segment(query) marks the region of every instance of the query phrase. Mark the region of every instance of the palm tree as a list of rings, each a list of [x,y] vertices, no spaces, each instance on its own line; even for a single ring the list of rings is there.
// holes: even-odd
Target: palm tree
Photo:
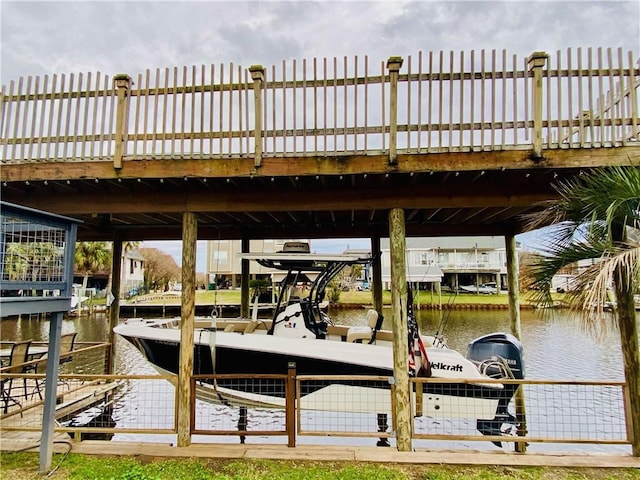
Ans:
[[[579,312],[588,326],[604,326],[603,307],[611,290],[614,294],[615,315],[621,338],[625,375],[629,394],[631,421],[634,437],[632,445],[634,455],[640,456],[640,360],[638,344],[638,330],[633,297],[640,285],[640,167],[611,167],[576,176],[555,186],[560,198],[550,203],[541,213],[535,215],[529,225],[531,229],[550,224],[543,249],[531,267],[532,286],[537,288],[537,302],[547,305],[551,303],[551,278],[562,268],[573,265],[582,260],[592,259],[592,265],[577,276],[568,300],[574,311]]]
[[[106,242],[80,242],[76,244],[74,260],[76,271],[83,274],[83,290],[86,289],[89,274],[101,270],[108,268],[111,260],[111,250]]]

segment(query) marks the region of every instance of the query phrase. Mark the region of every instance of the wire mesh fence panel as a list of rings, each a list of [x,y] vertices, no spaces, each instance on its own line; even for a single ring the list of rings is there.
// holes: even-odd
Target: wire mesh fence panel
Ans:
[[[623,384],[614,382],[513,381],[506,380],[502,389],[512,389],[506,396],[498,390],[495,396],[484,394],[472,395],[468,383],[446,384],[440,382],[441,395],[430,392],[424,392],[421,405],[414,394],[414,438],[427,439],[442,439],[489,440],[493,441],[522,439],[531,442],[582,443],[628,443],[623,390]],[[516,399],[510,394],[520,383],[524,384],[518,388],[523,389],[523,402],[516,409]],[[500,386],[494,380],[485,386]],[[434,384],[426,381],[426,391]]]
[[[387,436],[392,426],[392,389],[387,377],[310,377],[300,376],[298,380],[297,390],[298,394],[298,433],[304,435]]]
[[[271,375],[254,378],[247,376],[235,377],[231,375],[208,377],[198,375],[195,384],[195,420],[193,433],[215,435],[227,434],[252,435],[285,435],[287,430],[285,409],[286,401],[286,377],[279,375]]]

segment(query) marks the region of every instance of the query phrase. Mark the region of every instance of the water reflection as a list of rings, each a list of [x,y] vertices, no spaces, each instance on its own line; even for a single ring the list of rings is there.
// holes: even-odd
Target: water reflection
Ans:
[[[566,312],[556,311],[553,316],[543,315],[541,311],[523,309],[521,313],[522,339],[524,345],[526,376],[530,379],[620,380],[624,379],[619,333],[612,328],[598,339],[580,327],[580,323]],[[496,331],[510,332],[509,312],[505,310],[455,310],[449,311],[417,310],[418,320],[422,333],[431,334],[438,332],[446,337],[449,346],[465,354],[469,342],[478,337]],[[29,339],[36,341],[48,341],[49,321],[23,318],[19,319],[1,319],[0,340],[7,341]],[[137,401],[143,396],[145,387],[139,383],[128,385],[118,396],[114,405],[113,418],[120,428],[135,427],[137,418],[145,413],[139,410]],[[78,332],[77,342],[104,342],[108,336],[108,318],[102,313],[91,317],[68,318],[63,321],[62,332]],[[116,338],[116,363],[118,373],[154,374],[155,372],[136,348],[120,338]],[[531,451],[605,451],[628,452],[629,446],[592,446],[545,444],[532,444]],[[336,323],[356,325],[365,323],[366,309],[341,309],[330,312]],[[174,391],[172,387],[153,398],[163,398],[167,402],[155,401],[152,410],[157,418],[172,419]],[[197,402],[198,416],[210,426],[217,425],[222,419],[221,407]],[[449,442],[415,441],[416,448],[438,447],[445,448],[469,447],[481,448],[477,442]],[[277,415],[249,411],[250,419],[263,427],[275,422],[279,430],[282,419]],[[282,437],[260,437],[248,437],[247,442],[264,443],[282,443]],[[113,440],[134,440],[149,441],[149,436],[117,434]],[[359,442],[354,439],[333,437],[329,441],[333,444],[352,444]],[[154,435],[153,441],[175,441],[175,435]],[[237,437],[216,437],[212,441],[237,443]],[[385,328],[390,328],[391,311],[385,309]],[[548,405],[542,415],[554,417],[553,406]],[[318,443],[317,438],[306,439],[301,436],[299,443]],[[237,415],[233,412],[224,422],[235,422]],[[587,410],[598,405],[584,405]],[[193,441],[207,441],[207,436]],[[569,417],[559,414],[560,419]],[[529,399],[534,402],[534,394]],[[565,425],[567,429],[576,427]]]

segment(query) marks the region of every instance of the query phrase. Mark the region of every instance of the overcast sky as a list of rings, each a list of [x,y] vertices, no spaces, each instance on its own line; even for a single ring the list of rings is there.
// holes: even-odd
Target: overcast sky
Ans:
[[[554,52],[572,47],[622,47],[625,52],[631,50],[637,59],[640,46],[640,1],[540,1],[480,2],[393,1],[381,2],[324,1],[318,2],[284,1],[255,2],[195,1],[149,1],[137,2],[95,1],[41,2],[0,0],[1,36],[0,52],[1,84],[5,85],[21,76],[98,71],[106,74],[127,73],[134,78],[147,69],[233,62],[240,66],[280,64],[282,60],[368,55],[371,61],[380,62],[391,56],[415,55],[419,52],[506,49],[509,54],[527,55],[534,51]],[[368,240],[313,242],[313,250],[340,251],[349,245],[353,248],[368,247]],[[145,246],[157,246],[180,259],[180,246],[147,241]],[[204,242],[198,242],[198,272],[204,269]]]

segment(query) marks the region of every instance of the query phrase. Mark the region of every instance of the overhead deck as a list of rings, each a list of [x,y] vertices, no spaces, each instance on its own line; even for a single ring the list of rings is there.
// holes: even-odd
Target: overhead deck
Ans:
[[[524,59],[501,52],[431,52],[374,63],[367,58],[317,59],[270,67],[198,66],[148,71],[135,75],[70,74],[21,79],[2,87],[0,157],[3,200],[81,219],[78,240],[126,240],[181,239],[183,212],[197,213],[198,239],[371,237],[388,235],[388,210],[405,208],[407,236],[516,234],[527,228],[522,216],[540,209],[538,203],[555,198],[552,182],[592,168],[610,165],[640,165],[639,68],[633,52],[571,49],[548,57],[538,52]]]

